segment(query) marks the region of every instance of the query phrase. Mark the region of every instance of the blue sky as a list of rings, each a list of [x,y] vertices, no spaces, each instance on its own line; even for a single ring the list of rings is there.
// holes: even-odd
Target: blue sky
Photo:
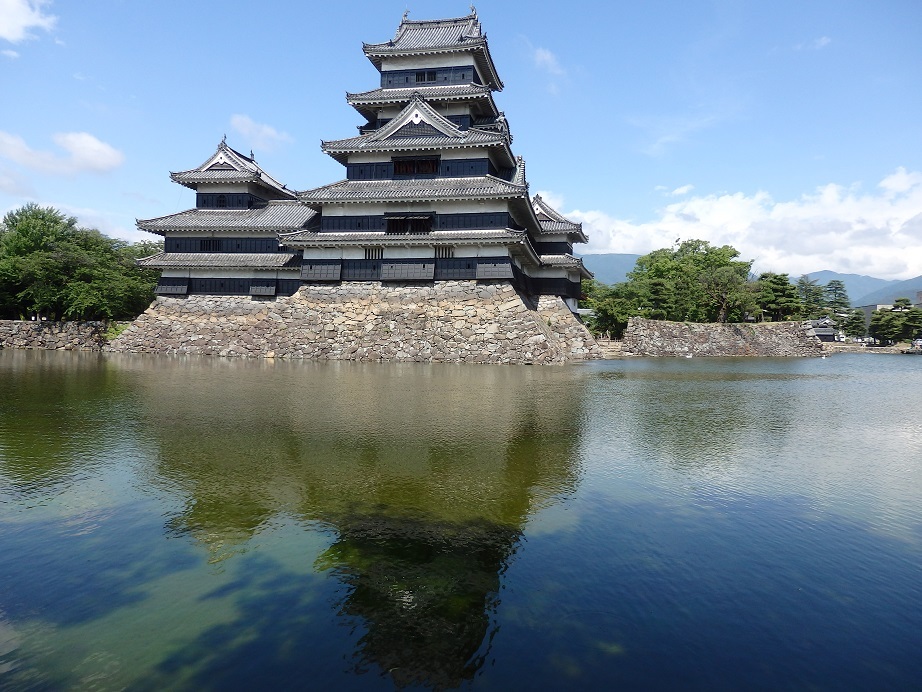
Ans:
[[[592,242],[583,251],[645,253],[684,238],[734,245],[760,269],[798,274],[826,269],[896,280],[922,275],[922,2],[915,0],[648,1],[616,2],[476,2],[505,89],[495,96],[514,134],[513,150],[526,159],[528,183],[566,214],[583,222]],[[377,87],[377,72],[361,52],[361,43],[389,40],[407,8],[414,19],[465,15],[470,5],[460,2],[301,3],[266,0],[260,3],[108,0],[0,0],[0,214],[30,201],[56,206],[111,235],[140,240],[133,220],[177,212],[194,204],[193,192],[170,182],[168,172],[193,168],[209,156],[226,133],[230,146],[254,154],[264,169],[293,189],[306,189],[342,179],[345,170],[319,150],[320,140],[353,136],[362,119],[345,102],[343,94]]]

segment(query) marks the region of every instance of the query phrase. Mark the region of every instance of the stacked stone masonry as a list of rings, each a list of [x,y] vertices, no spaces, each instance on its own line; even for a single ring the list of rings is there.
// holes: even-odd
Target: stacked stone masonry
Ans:
[[[509,282],[444,281],[426,285],[371,282],[345,282],[335,285],[306,283],[294,296],[266,300],[244,296],[213,296],[161,297],[106,349],[120,352],[373,361],[453,362],[521,364],[561,363],[601,357],[600,349],[589,332],[558,297],[542,296],[534,301],[520,295]]]
[[[80,350],[101,351],[106,343],[105,333],[107,324],[100,322],[57,322],[1,320],[0,325],[0,348],[56,350]]]
[[[630,318],[622,343],[622,353],[626,355],[655,356],[747,356],[792,357],[817,356],[823,354],[823,345],[814,332],[809,322],[787,322],[748,324],[707,324],[660,321],[637,318]]]

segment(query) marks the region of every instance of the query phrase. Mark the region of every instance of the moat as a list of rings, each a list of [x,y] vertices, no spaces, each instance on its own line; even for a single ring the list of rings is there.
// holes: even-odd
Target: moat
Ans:
[[[323,689],[564,689],[917,688],[922,682],[922,417],[922,359],[844,354],[824,359],[630,359],[554,367],[336,363],[7,350],[0,359],[0,689],[294,689],[309,683]]]

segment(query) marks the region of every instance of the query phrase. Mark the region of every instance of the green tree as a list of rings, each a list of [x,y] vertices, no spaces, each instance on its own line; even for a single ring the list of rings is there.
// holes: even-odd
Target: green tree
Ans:
[[[865,324],[865,317],[863,311],[857,309],[852,311],[841,326],[846,336],[855,337],[864,337],[867,333],[867,328]]]
[[[788,275],[765,272],[758,277],[757,284],[757,302],[763,317],[775,321],[787,320],[803,312],[803,306],[798,294],[797,288],[791,283]]]
[[[823,288],[823,299],[825,307],[833,314],[838,315],[847,315],[850,311],[851,305],[844,282],[840,280],[830,280]]]
[[[134,246],[124,241],[107,237],[95,230],[79,228],[76,219],[51,208],[30,204],[6,214],[0,229],[0,316],[18,318],[32,316],[53,319],[130,319],[143,311],[153,298],[158,272],[140,269],[135,261],[141,253],[152,254],[160,249],[158,244],[145,243]]]
[[[635,268],[628,276],[629,292],[639,298],[641,314],[653,318],[679,321],[720,322],[742,320],[746,312],[753,308],[755,304],[748,278],[752,262],[738,260],[739,252],[730,246],[715,247],[703,240],[688,240],[670,249],[661,249],[638,258]]]
[[[901,341],[908,341],[918,337],[922,329],[922,309],[912,307],[909,298],[899,298],[894,301],[893,307],[889,309],[878,310],[873,313],[868,331],[870,335],[884,343],[893,343]]]
[[[815,319],[825,316],[826,314],[824,299],[823,287],[818,285],[817,281],[812,279],[807,275],[803,275],[796,281],[796,290],[803,306],[803,314],[806,318]]]

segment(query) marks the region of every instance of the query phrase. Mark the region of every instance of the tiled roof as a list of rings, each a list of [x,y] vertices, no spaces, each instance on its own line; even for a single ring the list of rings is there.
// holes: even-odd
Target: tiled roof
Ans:
[[[280,242],[285,245],[298,246],[322,246],[352,244],[357,243],[382,245],[399,244],[404,245],[477,244],[488,241],[511,242],[523,242],[525,233],[509,230],[496,229],[498,230],[487,230],[435,231],[423,234],[388,234],[384,232],[311,232],[307,231],[281,235]]]
[[[571,221],[563,216],[544,201],[539,195],[535,195],[532,201],[535,213],[543,232],[551,234],[564,233],[576,237],[577,242],[588,242],[588,238],[584,233],[582,229],[582,224]]]
[[[400,114],[374,132],[346,139],[322,142],[322,150],[342,163],[346,162],[350,154],[358,152],[379,152],[434,150],[498,146],[504,148],[506,161],[513,162],[507,130],[491,132],[473,128],[465,130],[439,113],[417,93],[413,95]]]
[[[302,229],[316,215],[316,211],[298,201],[271,201],[264,207],[249,209],[192,209],[172,215],[146,220],[136,221],[139,229],[155,233],[162,233],[166,231],[251,231],[255,230],[283,232]]]
[[[349,154],[364,151],[388,151],[440,150],[475,147],[508,146],[508,140],[504,134],[474,129],[465,130],[462,136],[454,137],[440,134],[435,136],[399,137],[383,140],[371,139],[371,134],[340,140],[322,142],[322,150],[338,160],[343,159]]]
[[[557,267],[574,268],[578,269],[584,278],[592,278],[593,274],[586,269],[581,259],[568,254],[548,254],[539,256],[541,263],[550,266]]]
[[[395,49],[400,50],[412,50],[422,48],[450,47],[462,42],[483,38],[477,14],[473,13],[464,17],[434,20],[409,20],[405,14],[392,40],[381,44],[365,44],[366,51]]]
[[[459,84],[457,85],[427,86],[422,85],[406,88],[381,88],[359,93],[347,93],[346,98],[349,105],[381,105],[405,102],[409,101],[415,94],[419,94],[427,101],[455,100],[479,98],[491,98],[491,89],[486,86],[470,84]]]
[[[260,169],[254,158],[246,156],[229,147],[223,139],[214,154],[196,168],[170,174],[172,180],[195,190],[200,183],[244,183],[251,182],[272,190],[281,195],[290,198],[294,198],[294,193]]]
[[[412,180],[344,180],[333,184],[299,193],[299,198],[307,204],[319,204],[333,202],[377,202],[430,201],[464,199],[500,199],[527,196],[527,187],[488,175],[483,177],[443,178]]]
[[[392,40],[385,43],[373,44],[363,44],[363,50],[366,56],[380,69],[383,58],[387,56],[426,54],[465,51],[473,52],[479,70],[494,89],[501,90],[503,86],[499,78],[488,49],[486,38],[476,14],[472,14],[458,18],[435,20],[410,20],[404,16]]]
[[[241,268],[264,269],[297,268],[300,264],[300,255],[293,253],[160,253],[137,261],[141,267],[160,269],[173,268]]]

